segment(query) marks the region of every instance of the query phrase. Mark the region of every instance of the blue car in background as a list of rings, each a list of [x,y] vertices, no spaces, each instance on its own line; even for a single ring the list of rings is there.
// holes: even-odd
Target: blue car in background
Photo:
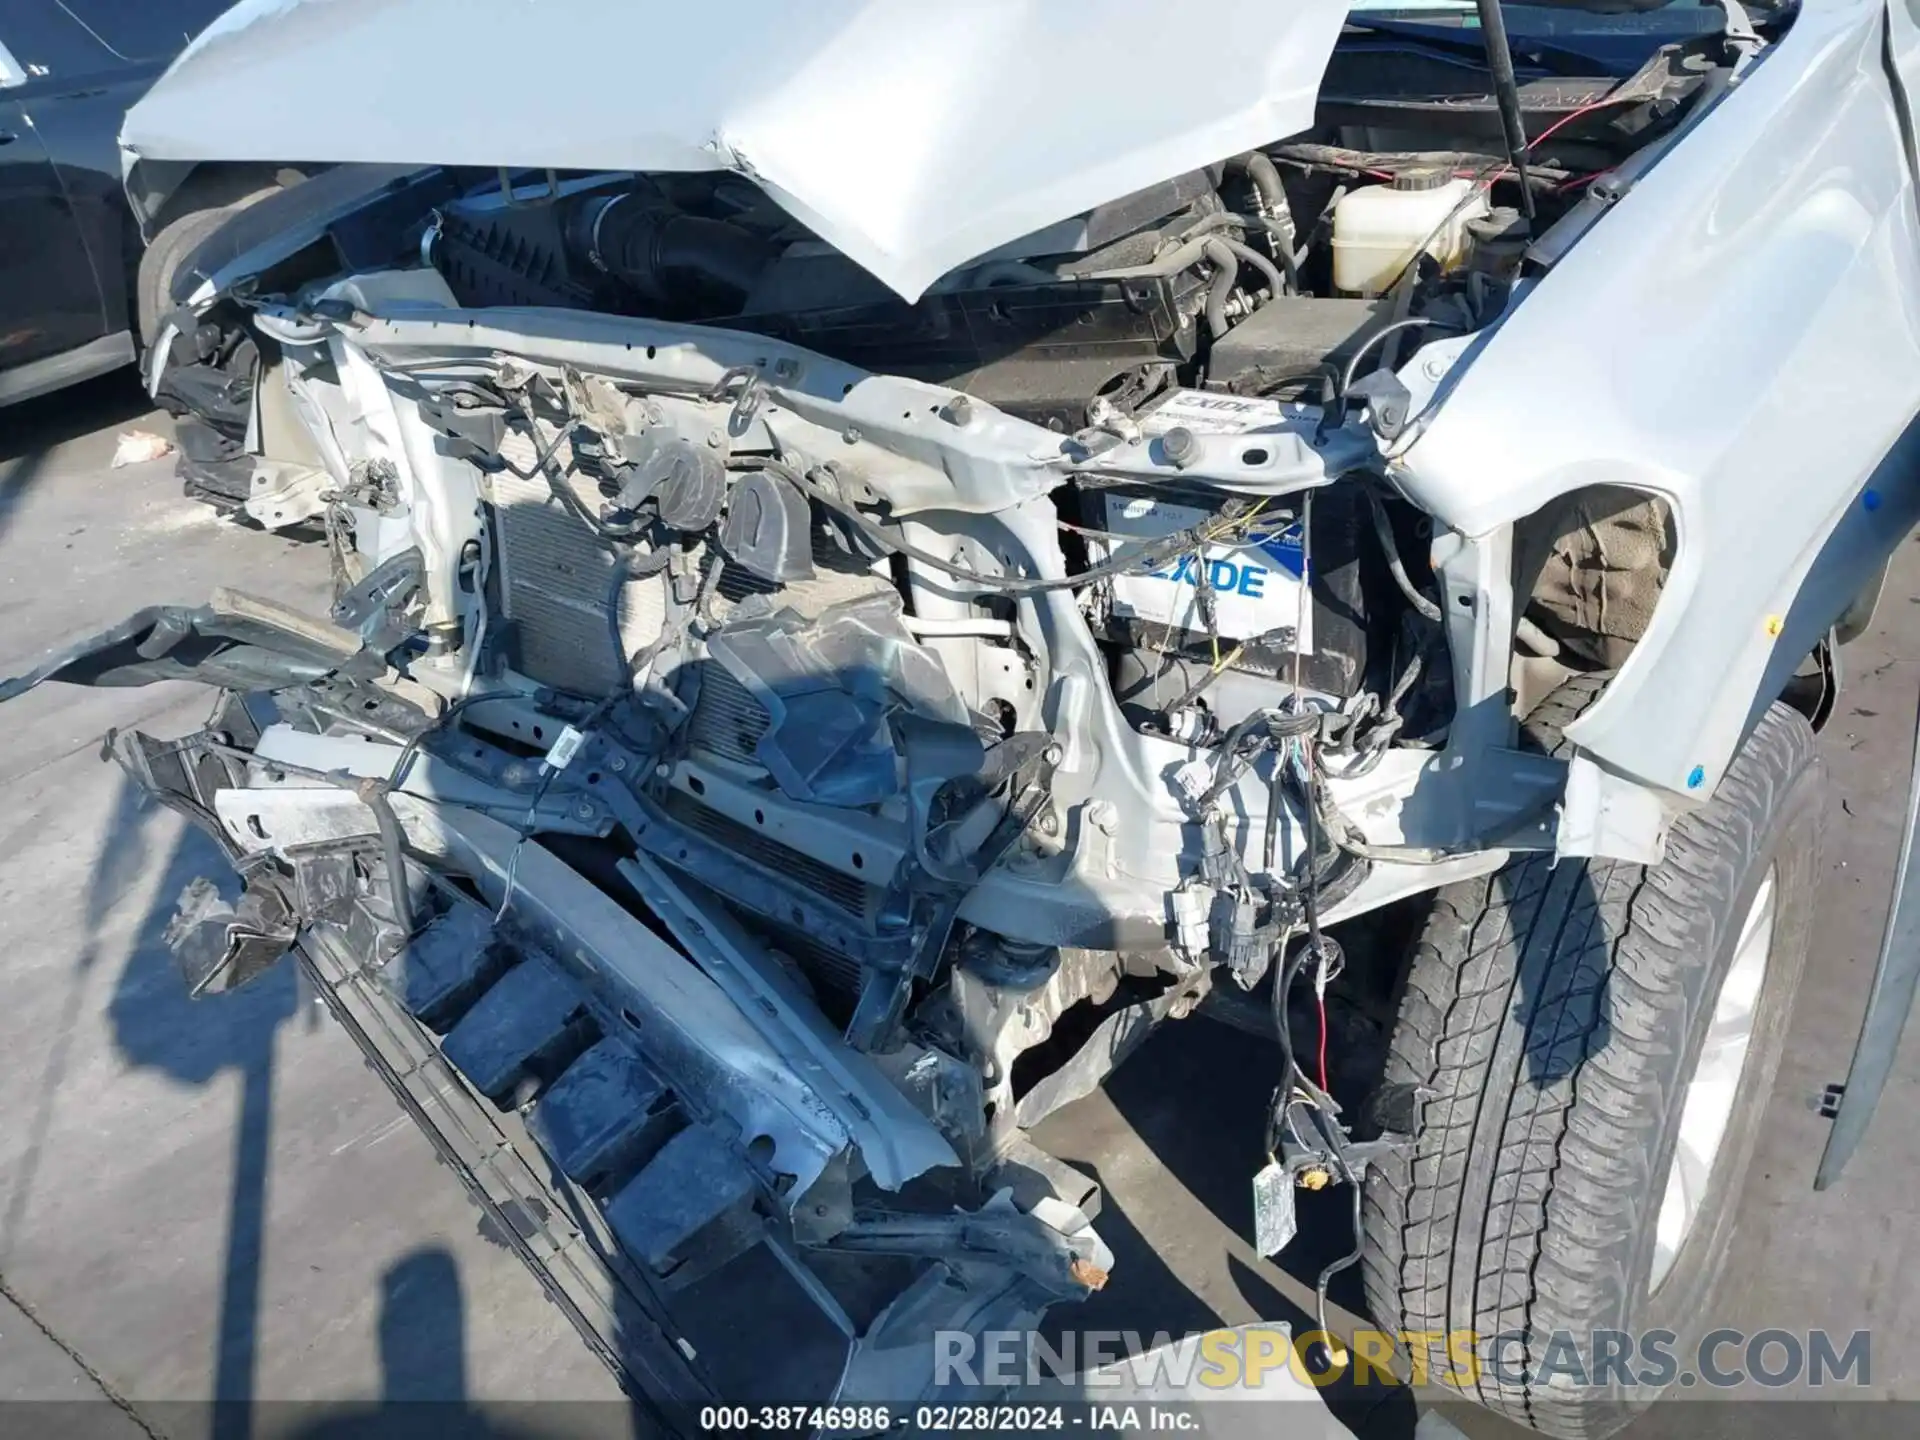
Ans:
[[[227,0],[7,0],[0,8],[0,407],[130,364],[153,336],[170,277],[182,258],[233,210],[291,178],[294,172],[258,165],[182,166],[165,189],[149,195],[144,233],[125,196],[117,137],[126,112],[194,35],[227,7]]]

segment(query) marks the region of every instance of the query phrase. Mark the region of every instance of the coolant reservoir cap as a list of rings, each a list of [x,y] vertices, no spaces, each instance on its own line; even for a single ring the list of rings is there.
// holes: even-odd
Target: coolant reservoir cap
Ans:
[[[1434,166],[1423,166],[1396,171],[1391,183],[1391,188],[1396,191],[1429,191],[1441,188],[1447,183],[1450,174],[1445,168]]]

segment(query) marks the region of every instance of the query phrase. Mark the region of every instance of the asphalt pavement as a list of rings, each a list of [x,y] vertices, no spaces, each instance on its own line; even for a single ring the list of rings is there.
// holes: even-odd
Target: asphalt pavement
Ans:
[[[187,880],[224,871],[216,849],[166,811],[144,807],[98,752],[114,727],[182,734],[204,718],[209,692],[171,684],[128,692],[46,687],[0,709],[0,1074],[12,1113],[0,1130],[0,1402],[94,1399],[89,1433],[241,1436],[325,1429],[321,1402],[370,1416],[415,1400],[530,1408],[487,1412],[490,1427],[539,1433],[542,1415],[590,1416],[610,1435],[631,1427],[614,1383],[474,1209],[290,967],[236,995],[192,1003],[181,993],[160,937]],[[1920,1041],[1908,1045],[1870,1140],[1838,1190],[1816,1196],[1810,1182],[1827,1126],[1813,1109],[1824,1084],[1842,1078],[1870,976],[1894,860],[1920,662],[1920,546],[1903,545],[1873,630],[1845,652],[1847,690],[1821,743],[1832,777],[1826,872],[1814,949],[1715,1317],[1730,1327],[1874,1331],[1868,1396],[1920,1400],[1920,1364],[1903,1344],[1920,1312],[1905,1262],[1920,1239],[1920,1137],[1909,1122],[1920,1086]],[[1320,1257],[1343,1248],[1335,1199],[1308,1209],[1302,1242],[1276,1266],[1252,1254],[1249,1187],[1274,1060],[1262,1041],[1201,1019],[1168,1028],[1107,1087],[1047,1122],[1047,1142],[1099,1177],[1108,1196],[1100,1227],[1119,1255],[1111,1285],[1067,1325],[1176,1332],[1269,1319],[1304,1325]],[[170,460],[109,470],[116,434],[164,427],[128,375],[0,413],[0,674],[13,673],[42,647],[155,602],[199,602],[220,583],[323,609],[327,576],[320,548],[229,523],[182,496]],[[1814,1412],[1748,1388],[1757,1405],[1662,1404],[1631,1435],[1802,1434]],[[1410,1434],[1415,1408],[1402,1392],[1336,1395],[1335,1412],[1370,1438]],[[1519,1432],[1467,1420],[1475,1436]],[[1355,1285],[1343,1282],[1334,1299],[1358,1306]]]

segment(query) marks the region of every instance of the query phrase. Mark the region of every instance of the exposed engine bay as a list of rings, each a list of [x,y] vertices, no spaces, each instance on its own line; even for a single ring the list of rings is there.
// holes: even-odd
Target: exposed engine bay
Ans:
[[[653,1280],[685,1293],[765,1254],[855,1351],[828,1394],[926,1393],[895,1353],[925,1330],[1007,1323],[1105,1283],[1095,1187],[1032,1147],[1027,1133],[1217,988],[1268,998],[1286,1056],[1269,1146],[1283,1172],[1355,1174],[1392,1124],[1351,1127],[1292,1047],[1288,999],[1303,976],[1323,993],[1342,963],[1324,928],[1556,844],[1570,762],[1521,748],[1513,725],[1531,693],[1637,639],[1584,617],[1651,614],[1644,592],[1583,605],[1595,584],[1656,586],[1669,539],[1657,506],[1581,514],[1579,532],[1630,525],[1653,560],[1604,580],[1557,528],[1510,544],[1441,530],[1394,487],[1390,462],[1454,362],[1718,93],[1743,53],[1719,28],[1586,76],[1566,53],[1535,54],[1516,87],[1525,159],[1507,145],[1472,34],[1415,33],[1357,25],[1332,59],[1315,130],[1136,191],[977,258],[907,302],[738,175],[421,171],[221,299],[257,345],[248,516],[323,531],[340,592],[326,627],[228,599],[89,651],[90,672],[182,673],[276,694],[277,714],[228,706],[199,738],[123,741],[123,760],[217,831],[250,883],[240,914],[208,907],[185,925],[204,987],[241,983],[256,959],[305,931],[330,974],[375,974],[497,1108],[519,1114]],[[174,387],[234,353],[205,334],[176,341]],[[940,1276],[991,1273],[1003,1306],[953,1307]],[[580,1094],[621,1093],[620,1120],[580,1120]],[[688,971],[677,997],[633,957]],[[905,1264],[891,1290],[848,1260]]]

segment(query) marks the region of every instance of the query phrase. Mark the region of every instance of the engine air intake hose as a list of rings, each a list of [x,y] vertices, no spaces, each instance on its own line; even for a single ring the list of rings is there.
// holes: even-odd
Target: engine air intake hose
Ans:
[[[647,300],[658,304],[680,298],[688,285],[738,306],[776,255],[776,247],[736,225],[667,208],[642,196],[629,194],[594,198],[576,214],[569,239],[591,264],[634,288]]]

